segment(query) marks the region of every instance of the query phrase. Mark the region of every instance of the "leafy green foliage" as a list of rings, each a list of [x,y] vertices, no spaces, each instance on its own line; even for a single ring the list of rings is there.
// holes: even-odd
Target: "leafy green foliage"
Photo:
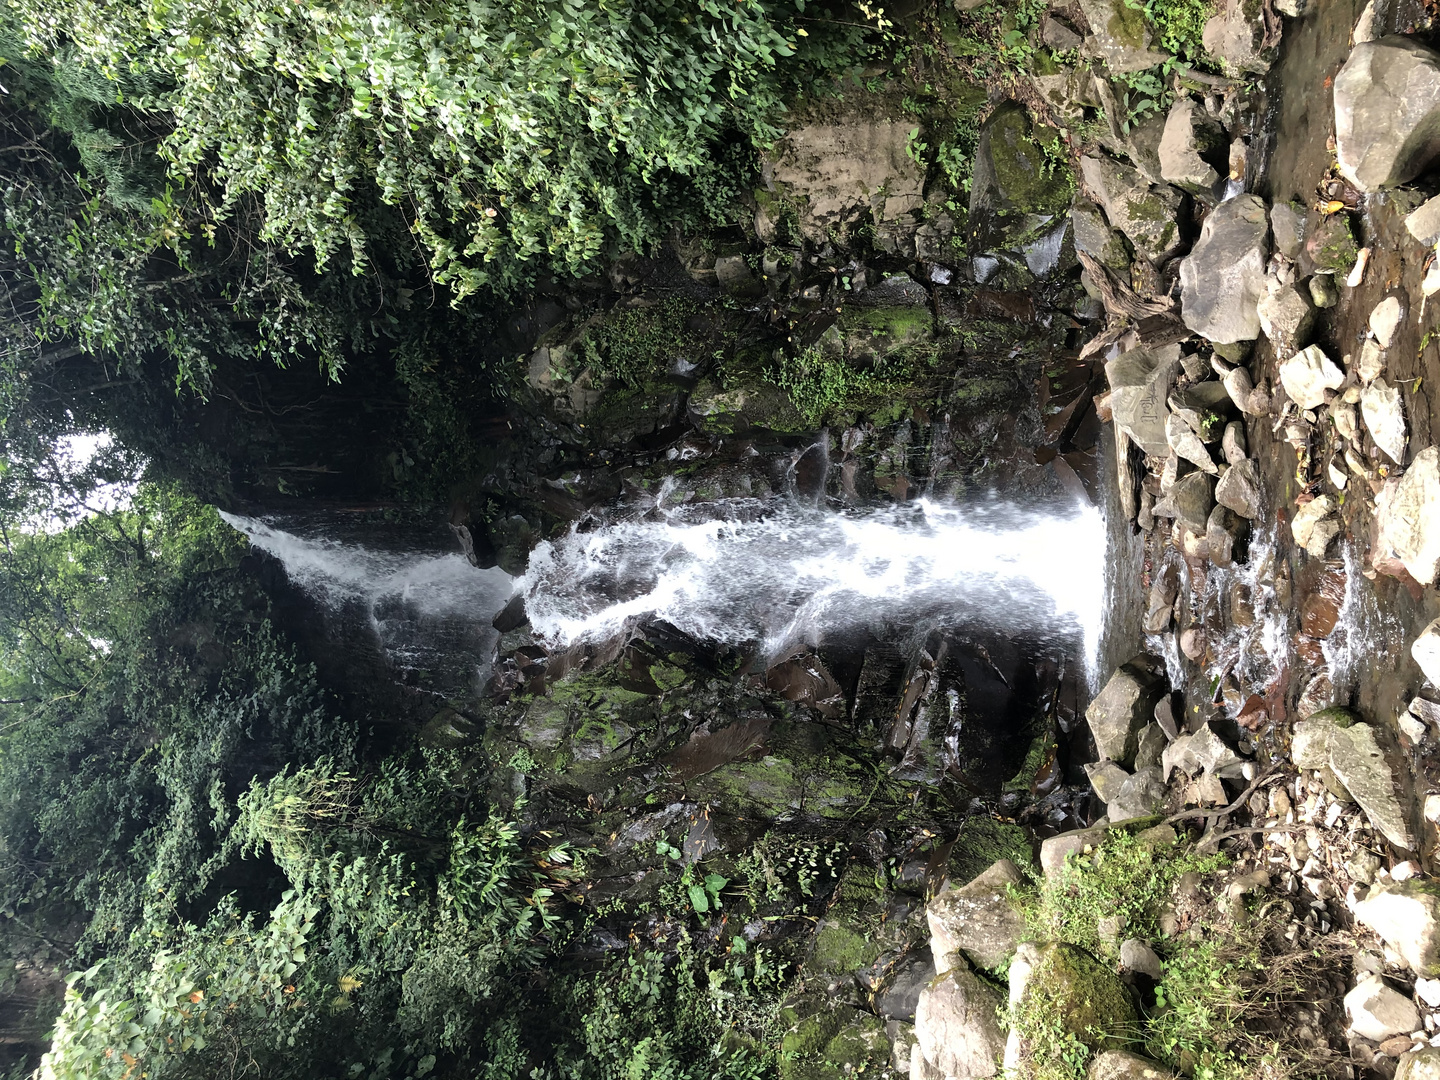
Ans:
[[[1143,11],[1155,29],[1158,43],[1163,49],[1193,62],[1202,60],[1205,55],[1202,40],[1204,25],[1215,13],[1215,0],[1124,0],[1134,10]]]
[[[610,313],[580,341],[585,363],[598,375],[616,380],[630,388],[639,388],[665,373],[672,361],[680,360],[694,366],[706,357],[707,337],[691,327],[699,314],[699,307],[689,298],[677,297],[663,301],[654,308],[629,308]]]
[[[859,412],[873,410],[882,411],[899,403],[903,412],[903,401],[914,391],[917,373],[905,353],[897,353],[877,361],[873,367],[863,369],[846,363],[843,359],[827,355],[818,348],[810,348],[797,355],[786,354],[778,363],[775,380],[786,393],[807,424],[813,427]]]
[[[547,8],[494,0],[385,6],[366,0],[319,6],[256,0],[224,5],[194,0],[153,9],[74,1],[53,6],[18,0],[9,9],[31,47],[54,53],[72,42],[87,62],[116,77],[138,66],[168,87],[142,96],[140,106],[174,125],[160,149],[178,180],[213,171],[219,216],[254,195],[264,207],[258,237],[295,251],[308,248],[321,268],[343,253],[357,268],[366,265],[371,237],[357,208],[369,191],[403,210],[427,251],[434,278],[462,297],[477,288],[518,285],[547,265],[573,274],[592,269],[612,238],[632,249],[653,243],[675,217],[727,219],[730,207],[709,205],[682,212],[694,177],[725,173],[734,160],[722,147],[770,139],[781,98],[777,66],[799,54],[824,68],[835,40],[848,44],[850,34],[798,37],[791,5],[703,0],[636,13],[627,6],[577,0]]]
[[[1165,843],[1113,829],[1092,855],[1073,855],[1058,878],[1046,879],[1036,892],[1028,894],[1024,908],[1031,935],[1041,941],[1064,940],[1101,955],[1107,947],[1097,934],[1097,925],[1105,919],[1121,919],[1127,934],[1151,941],[1159,936],[1158,918],[1178,879],[1188,872],[1210,873],[1226,864],[1226,857],[1219,854],[1201,855],[1189,843]]]

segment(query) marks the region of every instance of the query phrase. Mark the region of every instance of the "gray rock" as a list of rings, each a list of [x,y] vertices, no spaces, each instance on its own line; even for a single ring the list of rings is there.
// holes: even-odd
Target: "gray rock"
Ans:
[[[1163,972],[1159,958],[1149,944],[1140,939],[1132,938],[1121,943],[1119,959],[1122,967],[1130,971],[1146,975],[1158,982],[1162,976]]]
[[[1088,1066],[1087,1080],[1175,1080],[1175,1074],[1160,1064],[1132,1052],[1120,1050],[1108,1050],[1095,1055]]]
[[[1179,366],[1179,345],[1156,348],[1137,347],[1106,363],[1106,376],[1112,391],[1110,400],[1113,422],[1121,429],[1148,455],[1162,456],[1169,451],[1165,425],[1169,392]]]
[[[1377,743],[1373,729],[1367,724],[1355,722],[1345,710],[1326,709],[1293,726],[1291,756],[1297,768],[1315,770],[1334,778],[1362,809],[1374,827],[1392,843],[1403,848],[1412,847],[1413,840],[1407,817],[1395,792],[1395,774]]]
[[[1363,810],[1373,826],[1393,844],[1403,848],[1413,848],[1414,842],[1407,816],[1395,792],[1396,777],[1375,739],[1374,731],[1369,725],[1356,723],[1348,728],[1336,729],[1331,741],[1330,769]]]
[[[1202,32],[1202,43],[1206,51],[1223,61],[1226,68],[1237,73],[1262,74],[1269,70],[1270,64],[1266,51],[1261,48],[1266,34],[1260,5],[1240,0],[1224,0],[1224,9],[1206,22]]]
[[[1112,761],[1106,760],[1096,763],[1086,764],[1084,768],[1093,790],[1102,803],[1108,804],[1116,798],[1125,782],[1129,779],[1131,774]]]
[[[1270,222],[1275,248],[1288,259],[1297,260],[1303,248],[1306,216],[1304,209],[1293,203],[1275,203],[1270,210]]]
[[[1112,158],[1086,156],[1080,162],[1082,174],[1088,187],[1098,198],[1108,220],[1129,239],[1139,257],[1158,263],[1178,250],[1180,242],[1178,219],[1182,198],[1180,194],[1167,186],[1153,185],[1135,168]]]
[[[1440,1048],[1426,1047],[1419,1050],[1414,1050],[1401,1054],[1397,1062],[1394,1080],[1440,1080]]]
[[[1417,454],[1397,485],[1384,488],[1377,500],[1377,553],[1401,562],[1409,574],[1424,587],[1433,584],[1440,569],[1440,449],[1431,446]]]
[[[1182,316],[1187,327],[1214,342],[1225,343],[1254,340],[1261,331],[1256,306],[1266,292],[1265,271],[1268,255],[1269,222],[1264,203],[1254,195],[1242,194],[1219,205],[1208,214],[1192,253],[1182,261],[1180,274]]]
[[[1392,881],[1372,887],[1354,909],[1355,919],[1371,929],[1387,944],[1393,948],[1416,975],[1427,977],[1440,976],[1440,897],[1433,882],[1422,878],[1412,878],[1402,882]]]
[[[1227,567],[1233,564],[1234,548],[1244,533],[1244,521],[1228,508],[1222,505],[1216,505],[1212,510],[1207,521],[1205,536],[1211,562],[1218,567]]]
[[[1153,512],[1158,517],[1173,518],[1196,534],[1203,534],[1206,529],[1210,513],[1215,504],[1214,492],[1215,482],[1207,473],[1197,472],[1180,478],[1162,498],[1156,502]]]
[[[1317,273],[1308,279],[1307,287],[1310,298],[1317,309],[1328,309],[1334,307],[1339,301],[1339,293],[1334,281],[1334,275]]]
[[[1196,733],[1180,736],[1168,745],[1162,755],[1162,777],[1168,781],[1173,770],[1178,769],[1193,779],[1205,773],[1215,774],[1241,762],[1241,759],[1207,722]]]
[[[942,974],[957,966],[965,966],[962,952],[980,968],[993,969],[999,967],[1014,951],[1026,930],[1025,920],[1010,900],[1007,887],[1021,884],[1024,878],[1013,862],[1004,858],[967,884],[945,890],[930,900],[926,910],[935,967]]]
[[[1397,464],[1403,465],[1407,440],[1407,428],[1399,389],[1388,385],[1383,379],[1377,378],[1363,390],[1360,403],[1361,416],[1376,445]]]
[[[1142,10],[1129,7],[1124,0],[1080,0],[1080,6],[1091,29],[1091,34],[1085,41],[1085,55],[1100,60],[1114,73],[1125,73],[1144,70],[1164,62],[1168,54],[1152,47],[1154,33]]]
[[[1395,337],[1405,318],[1405,307],[1400,297],[1392,295],[1381,300],[1372,311],[1368,321],[1369,328],[1381,349],[1389,349],[1394,342]]]
[[[1197,383],[1177,389],[1168,397],[1168,405],[1172,413],[1182,419],[1188,427],[1208,443],[1221,439],[1225,425],[1235,414],[1235,406],[1227,387],[1221,382],[1207,381]]]
[[[1219,470],[1202,440],[1189,425],[1173,412],[1166,419],[1166,435],[1169,446],[1180,458],[1213,475],[1218,475]]]
[[[1386,353],[1376,341],[1367,338],[1362,344],[1360,355],[1356,370],[1357,375],[1363,384],[1368,384],[1381,375],[1385,369]]]
[[[738,296],[748,296],[757,295],[763,288],[750,269],[743,255],[717,257],[714,269],[720,288],[728,294]]]
[[[1069,51],[1080,47],[1083,39],[1076,31],[1051,13],[1044,18],[1041,25],[1041,41],[1055,51]]]
[[[1336,503],[1330,495],[1321,495],[1297,509],[1291,521],[1292,539],[1315,558],[1324,558],[1329,542],[1338,534],[1339,526],[1335,516]]]
[[[1150,721],[1155,704],[1164,692],[1164,681],[1149,670],[1142,658],[1136,658],[1116,670],[1099,694],[1093,699],[1086,711],[1086,716],[1098,750],[1102,756],[1123,765],[1132,761],[1138,745],[1137,738],[1139,731]]]
[[[1098,847],[1104,840],[1107,827],[1102,824],[1059,834],[1042,841],[1040,849],[1040,863],[1045,876],[1052,879],[1058,877],[1064,868],[1067,858],[1073,854],[1084,853],[1086,849]]]
[[[1336,157],[1341,174],[1362,191],[1370,192],[1403,184],[1419,175],[1440,153],[1440,54],[1413,37],[1393,36],[1357,45],[1334,80]]]
[[[1134,764],[1137,771],[1161,766],[1164,750],[1168,744],[1168,739],[1158,723],[1152,721],[1140,733],[1137,739],[1137,747]]]
[[[918,949],[894,966],[887,975],[884,987],[873,997],[876,1014],[888,1022],[902,1024],[908,1029],[909,1042],[914,1043],[913,1022],[920,995],[936,975],[935,965],[928,949]]]
[[[1411,645],[1411,655],[1428,681],[1433,685],[1440,686],[1440,618],[1429,623]]]
[[[1233,466],[1245,460],[1247,456],[1247,447],[1244,426],[1240,421],[1232,421],[1226,425],[1222,438],[1222,452],[1227,463]]]
[[[1283,285],[1258,300],[1257,313],[1262,330],[1280,354],[1292,352],[1302,346],[1308,339],[1315,319],[1315,310],[1307,291],[1303,293],[1293,285]]]
[[[1154,577],[1148,595],[1148,605],[1144,623],[1147,633],[1161,633],[1168,628],[1173,612],[1173,606],[1178,594],[1179,582],[1178,568],[1172,563],[1166,563]]]
[[[1005,1046],[1005,1037],[1000,1028],[997,1014],[1002,997],[965,966],[952,969],[938,978],[921,993],[916,1011],[915,1032],[918,1052],[944,1077],[984,1078],[996,1075]]]
[[[1351,1030],[1360,1037],[1380,1042],[1394,1035],[1411,1032],[1420,1027],[1419,1013],[1412,1001],[1388,986],[1378,975],[1370,974],[1361,978],[1355,987],[1345,996],[1344,1007]]]
[[[1157,766],[1138,771],[1126,779],[1113,801],[1107,803],[1107,816],[1116,824],[1155,813],[1164,802],[1168,790]]]
[[[1290,398],[1302,409],[1313,409],[1325,404],[1325,390],[1338,388],[1344,381],[1344,374],[1319,346],[1312,345],[1297,353],[1280,365],[1279,372],[1281,382]]]
[[[1263,414],[1268,408],[1268,399],[1262,404],[1257,404],[1257,393],[1247,369],[1243,366],[1238,365],[1222,374],[1222,382],[1234,405],[1244,414]]]
[[[1207,158],[1222,154],[1228,146],[1228,140],[1218,121],[1211,117],[1193,99],[1181,98],[1175,102],[1168,115],[1158,149],[1159,172],[1163,180],[1195,195],[1211,200],[1221,177]]]
[[[1074,234],[1074,240],[1077,250],[1089,255],[1108,268],[1128,276],[1132,258],[1130,244],[1121,232],[1110,225],[1098,206],[1077,196],[1070,213]]]
[[[1407,229],[1416,240],[1427,246],[1431,246],[1440,240],[1440,194],[1428,200],[1406,217],[1405,222]]]

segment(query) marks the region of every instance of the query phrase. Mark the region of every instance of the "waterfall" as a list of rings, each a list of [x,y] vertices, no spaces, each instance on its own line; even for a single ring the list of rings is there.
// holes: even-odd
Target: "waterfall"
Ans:
[[[1100,512],[1077,505],[1071,512],[1033,511],[998,502],[947,507],[927,501],[851,514],[745,500],[730,504],[728,515],[715,517],[716,504],[688,515],[683,508],[651,520],[616,522],[539,544],[520,583],[533,628],[549,641],[562,645],[604,639],[642,621],[663,620],[695,638],[757,647],[777,659],[792,649],[860,630],[892,641],[912,629],[971,626],[1082,645],[1093,679],[1104,608],[1105,528]]]
[[[221,512],[221,518],[283,564],[289,578],[339,618],[351,614],[368,622],[392,664],[401,672],[418,674],[429,688],[448,693],[475,691],[488,674],[496,637],[490,621],[513,594],[514,580],[500,569],[478,570],[457,553],[441,554],[401,550],[391,551],[328,537],[308,538],[259,519]]]
[[[939,627],[974,627],[1082,646],[1093,681],[1104,605],[1105,528],[1099,511],[1078,505],[1069,512],[1026,510],[1000,502],[945,506],[925,501],[860,513],[836,513],[783,501],[735,500],[694,509],[686,507],[595,526],[575,525],[565,536],[539,544],[519,585],[534,632],[555,647],[604,640],[649,622],[664,621],[696,639],[749,647],[777,660],[793,649],[861,631],[891,641]],[[460,556],[391,552],[331,538],[306,538],[261,520],[224,514],[223,518],[283,564],[291,580],[334,611],[355,610],[367,619],[396,667],[434,673],[458,647],[472,677],[486,673],[496,637],[489,623],[518,587],[516,581],[497,569],[478,571]]]

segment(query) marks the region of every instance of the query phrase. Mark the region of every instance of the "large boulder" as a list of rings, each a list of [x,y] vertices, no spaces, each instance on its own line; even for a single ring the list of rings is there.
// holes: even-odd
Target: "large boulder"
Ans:
[[[1167,794],[1167,788],[1161,776],[1161,768],[1152,766],[1138,770],[1124,781],[1114,799],[1107,804],[1107,815],[1112,823],[1117,824],[1153,814],[1162,806]]]
[[[1102,824],[1054,835],[1041,842],[1039,859],[1043,873],[1049,879],[1057,878],[1063,872],[1067,859],[1074,854],[1083,854],[1086,850],[1098,847],[1105,839],[1107,827]]]
[[[1265,45],[1266,34],[1263,13],[1263,4],[1258,0],[1224,0],[1221,10],[1206,22],[1202,32],[1202,43],[1206,51],[1223,61],[1225,68],[1237,73],[1265,74],[1271,64]]]
[[[1332,777],[1360,806],[1375,828],[1397,847],[1412,848],[1414,841],[1407,816],[1396,793],[1396,775],[1376,739],[1374,730],[1368,724],[1351,722],[1351,717],[1338,710],[1325,710],[1297,723],[1292,734],[1292,759],[1298,768],[1317,770]]]
[[[1128,277],[1131,264],[1131,246],[1121,232],[1110,225],[1100,208],[1090,201],[1077,196],[1070,213],[1076,249],[1094,258],[1104,266]]]
[[[1278,367],[1280,380],[1290,398],[1302,409],[1313,409],[1325,404],[1325,391],[1338,388],[1344,381],[1344,373],[1318,346],[1312,345],[1296,353]]]
[[[1087,157],[1080,160],[1082,174],[1087,185],[1099,200],[1110,223],[1130,239],[1138,256],[1158,263],[1178,250],[1180,242],[1179,217],[1182,195],[1167,185],[1153,185],[1135,168],[1109,157]]]
[[[1269,223],[1265,205],[1257,196],[1242,194],[1217,206],[1206,219],[1192,253],[1182,261],[1180,273],[1182,318],[1188,328],[1214,342],[1224,344],[1257,339],[1261,329],[1256,307],[1260,298],[1266,294],[1265,272],[1269,251]]]
[[[1440,686],[1440,618],[1429,623],[1412,644],[1411,649],[1412,656],[1432,685]]]
[[[981,128],[974,161],[969,209],[971,227],[980,250],[1018,247],[1034,241],[1069,207],[1071,199],[1070,177],[1064,167],[1057,167],[1045,151],[1041,141],[1059,138],[1053,129],[1034,127],[1024,107],[1012,102],[998,106]]]
[[[1098,750],[1102,757],[1124,764],[1132,760],[1136,751],[1138,734],[1152,719],[1155,705],[1166,690],[1164,679],[1151,671],[1144,657],[1139,657],[1119,667],[1086,710],[1086,717]]]
[[[1440,571],[1440,450],[1432,446],[1418,453],[1396,486],[1385,488],[1377,499],[1377,554],[1401,562],[1409,574],[1422,585],[1431,585]]]
[[[926,907],[931,937],[931,948],[937,971],[943,973],[963,963],[962,952],[982,968],[997,969],[1012,953],[1025,932],[1025,920],[1011,900],[1009,887],[1021,884],[1024,878],[1011,860],[1001,859],[969,883],[940,892]]]
[[[1090,1063],[1087,1073],[1087,1080],[1174,1080],[1175,1074],[1164,1066],[1138,1054],[1122,1050],[1109,1050],[1097,1054]]]
[[[1315,308],[1307,290],[1303,292],[1293,285],[1279,285],[1258,301],[1257,312],[1263,333],[1273,344],[1277,353],[1292,352],[1308,342],[1315,315]]]
[[[1378,975],[1370,974],[1361,978],[1356,985],[1344,998],[1344,1007],[1351,1030],[1360,1037],[1379,1042],[1398,1034],[1407,1034],[1420,1027],[1420,1016],[1413,1002],[1390,987]]]
[[[1054,942],[1038,948],[1018,1003],[1018,1016],[1045,1017],[1046,1026],[1057,1025],[1077,1042],[1093,1050],[1120,1050],[1129,1040],[1126,1034],[1139,1022],[1135,1007],[1126,987],[1112,968],[1077,946],[1063,942]],[[1028,1053],[1023,1021],[1017,1028],[1022,1061]]]
[[[1334,80],[1337,161],[1342,175],[1362,191],[1374,191],[1403,184],[1417,177],[1440,153],[1440,53],[1413,37],[1393,36],[1357,45]]]
[[[1264,508],[1257,465],[1253,459],[1246,458],[1232,464],[1216,484],[1214,496],[1216,503],[1249,520],[1261,519]]]
[[[1112,391],[1110,401],[1113,422],[1146,454],[1163,457],[1170,451],[1166,431],[1167,399],[1180,365],[1180,352],[1178,344],[1155,348],[1137,347],[1105,363],[1106,376]]]
[[[1154,35],[1152,26],[1141,8],[1131,6],[1124,0],[1080,0],[1080,6],[1091,29],[1091,35],[1085,39],[1084,50],[1088,56],[1101,60],[1111,72],[1124,73],[1144,70],[1162,63],[1167,59],[1167,54],[1152,48]]]
[[[778,143],[768,171],[774,188],[766,196],[794,207],[802,235],[818,243],[828,242],[833,234],[842,236],[855,226],[900,220],[923,207],[924,169],[907,154],[910,121],[863,114],[844,114],[829,122],[795,127]]]
[[[1361,416],[1375,443],[1396,464],[1403,465],[1407,440],[1407,427],[1399,388],[1390,386],[1384,379],[1377,378],[1362,391],[1360,406]]]
[[[1399,1056],[1393,1080],[1440,1080],[1440,1048],[1426,1047],[1421,1049],[1407,1052]]]
[[[1000,1070],[999,1061],[1004,1052],[1005,1036],[1000,1027],[997,1013],[1002,1001],[1000,994],[978,978],[967,966],[961,965],[938,977],[921,993],[915,1015],[916,1050],[928,1065],[944,1077],[983,1078],[996,1075]]]
[[[1172,107],[1167,117],[1158,150],[1159,172],[1165,181],[1204,199],[1211,199],[1222,177],[1211,162],[1222,158],[1228,151],[1229,144],[1222,127],[1191,98],[1179,98]]]
[[[1215,505],[1214,492],[1215,481],[1208,473],[1194,472],[1177,480],[1166,495],[1156,502],[1152,512],[1158,517],[1174,518],[1198,536],[1206,531],[1210,514]]]
[[[1417,975],[1428,977],[1440,976],[1440,891],[1432,880],[1412,878],[1405,881],[1391,881],[1374,886],[1354,908],[1356,920],[1373,930],[1385,943],[1391,946]]]

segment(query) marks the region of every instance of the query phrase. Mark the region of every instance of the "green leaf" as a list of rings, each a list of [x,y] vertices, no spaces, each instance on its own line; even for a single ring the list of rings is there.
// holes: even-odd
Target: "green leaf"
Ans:
[[[687,891],[693,908],[697,913],[704,914],[709,912],[711,906],[705,890],[701,885],[690,885]]]

